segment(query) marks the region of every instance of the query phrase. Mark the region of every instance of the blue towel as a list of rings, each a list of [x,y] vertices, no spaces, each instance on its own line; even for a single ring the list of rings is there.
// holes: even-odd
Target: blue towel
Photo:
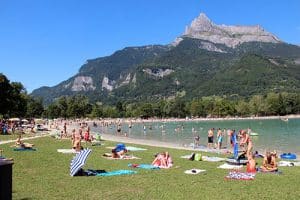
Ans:
[[[128,164],[128,167],[140,168],[145,169],[161,169],[159,167],[148,164],[136,164],[138,165],[132,164]]]
[[[36,149],[32,148],[15,148],[12,150],[17,151],[36,151]]]
[[[134,174],[138,173],[136,171],[128,170],[116,170],[118,171],[114,171],[102,173],[97,174],[96,176],[110,176],[123,175]]]

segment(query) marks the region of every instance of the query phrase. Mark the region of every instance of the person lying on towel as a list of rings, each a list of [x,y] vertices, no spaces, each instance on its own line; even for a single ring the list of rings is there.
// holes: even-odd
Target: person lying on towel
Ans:
[[[164,152],[157,154],[155,158],[152,163],[152,165],[157,167],[164,168],[169,168],[173,166],[173,162],[171,157],[168,152]]]
[[[15,142],[15,146],[21,148],[25,148],[23,149],[28,148],[32,148],[34,145],[35,144],[25,143],[21,140],[21,135],[19,135],[17,141]]]
[[[123,158],[128,151],[129,150],[127,150],[125,145],[121,143],[122,144],[117,144],[115,148],[113,149],[112,150],[112,157],[115,158]]]

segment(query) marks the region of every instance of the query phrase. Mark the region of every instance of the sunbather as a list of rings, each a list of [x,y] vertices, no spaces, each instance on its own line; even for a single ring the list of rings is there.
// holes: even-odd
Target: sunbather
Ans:
[[[267,152],[265,156],[264,155],[263,164],[261,167],[262,171],[269,172],[273,172],[278,170],[278,169],[276,161],[277,153],[275,152]]]
[[[21,140],[21,135],[19,135],[17,141],[16,140],[15,145],[16,147],[25,148],[32,148],[34,145],[35,144],[25,143]]]
[[[173,162],[171,157],[168,152],[163,152],[161,153],[156,155],[155,159],[153,160],[152,165],[162,168],[169,168],[173,166]]]
[[[128,151],[125,146],[124,144],[117,144],[117,146],[113,149],[112,150],[112,157],[115,158],[123,158]]]
[[[248,154],[247,156],[248,160],[246,172],[251,173],[256,173],[256,162],[254,158],[253,154]]]
[[[81,145],[81,138],[79,137],[75,137],[75,139],[73,145],[73,150],[74,148],[76,152],[78,152],[82,150],[83,148]]]

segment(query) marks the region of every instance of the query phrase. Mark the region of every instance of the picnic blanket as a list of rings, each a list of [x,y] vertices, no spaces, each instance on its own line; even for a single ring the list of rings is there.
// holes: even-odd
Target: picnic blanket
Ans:
[[[110,176],[127,175],[134,174],[138,173],[136,171],[128,170],[119,170],[108,172],[107,172],[104,170],[93,170],[89,169],[84,172],[88,175],[86,176]]]
[[[13,151],[36,151],[36,149],[34,148],[14,148]]]
[[[198,174],[206,171],[207,170],[197,169],[189,169],[191,170],[187,170],[183,173],[188,174]]]
[[[226,158],[214,157],[206,156],[202,156],[202,160],[204,161],[213,162],[218,162],[226,160],[224,159]]]
[[[75,151],[77,150],[73,149],[57,149],[57,152],[67,154],[74,153],[79,153]]]
[[[225,163],[219,166],[218,167],[218,168],[225,169],[240,169],[244,166],[240,165],[231,165],[227,163]]]
[[[136,168],[149,169],[161,169],[157,166],[156,166],[148,164],[128,164],[128,167]]]
[[[279,161],[278,164],[278,166],[285,167],[286,166],[290,167],[295,166],[300,166],[300,162],[298,161],[299,162],[285,161]]]
[[[102,157],[110,160],[125,160],[136,159],[141,159],[132,155],[125,155],[120,158],[114,158],[113,159],[112,154],[108,153],[104,153]]]
[[[255,173],[237,172],[239,171],[232,171],[224,178],[228,179],[237,180],[253,180],[255,177]]]

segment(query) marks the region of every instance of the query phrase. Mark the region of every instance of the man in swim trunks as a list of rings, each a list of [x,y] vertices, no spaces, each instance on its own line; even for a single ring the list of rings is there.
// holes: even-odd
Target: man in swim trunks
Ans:
[[[208,145],[207,146],[208,148],[212,148],[213,146],[213,145],[214,131],[213,133],[214,129],[215,128],[213,128],[209,130],[208,133]]]

